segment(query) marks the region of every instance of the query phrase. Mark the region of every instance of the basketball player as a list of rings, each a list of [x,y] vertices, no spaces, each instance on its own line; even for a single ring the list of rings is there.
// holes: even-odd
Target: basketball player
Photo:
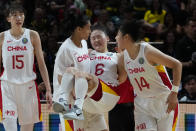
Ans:
[[[174,110],[176,109],[178,102],[177,96],[178,92],[178,88],[180,83],[182,66],[179,61],[171,57],[164,54],[155,48],[151,46],[147,43],[140,41],[140,37],[141,31],[145,30],[144,22],[132,20],[134,21],[124,23],[120,26],[119,31],[116,37],[117,42],[120,49],[124,50],[124,65],[130,80],[133,86],[137,96],[134,99],[135,111],[134,109],[135,121],[135,130],[140,131],[172,131],[172,125],[177,121],[173,121],[174,117]],[[173,70],[173,80],[172,85],[165,68],[163,65]]]
[[[87,16],[70,11],[67,17],[66,23],[68,28],[67,32],[70,32],[70,37],[65,40],[59,49],[56,56],[54,70],[53,80],[54,90],[54,94],[53,98],[54,102],[53,108],[55,112],[62,113],[65,119],[77,119],[81,120],[84,119],[82,110],[84,99],[86,95],[88,87],[87,82],[85,79],[81,78],[76,78],[76,80],[73,76],[64,73],[66,68],[69,67],[74,67],[82,71],[86,72],[90,72],[90,59],[88,53],[87,43],[86,40],[88,39],[90,32],[91,32],[90,27],[91,26],[89,18]],[[71,110],[69,109],[70,99],[71,93],[74,88],[76,99],[72,108]]]
[[[25,18],[24,9],[19,5],[12,5],[8,12],[7,20],[11,25],[11,29],[4,32],[0,33],[0,60],[3,64],[3,70],[1,70],[0,97],[0,112],[5,130],[8,131],[17,131],[17,116],[21,127],[21,131],[33,131],[34,122],[35,123],[39,122],[41,115],[41,111],[39,99],[37,86],[35,82],[36,76],[34,69],[34,54],[37,60],[40,71],[44,82],[46,86],[46,97],[48,102],[52,105],[51,90],[46,66],[44,61],[40,39],[40,38],[37,32],[23,27],[23,23]]]
[[[108,40],[109,42],[109,38],[107,35],[105,28],[101,26],[95,26],[92,28],[92,32],[90,36],[91,45],[96,50],[94,50],[90,52],[91,65],[91,73],[95,74],[95,75],[105,83],[112,86],[116,91],[120,97],[120,99],[118,103],[113,109],[113,110],[109,112],[109,125],[110,131],[115,131],[134,130],[134,126],[133,107],[133,89],[127,77],[126,71],[121,67],[118,65],[121,65],[119,60],[119,54],[110,52],[108,52],[107,45]],[[125,82],[126,78],[128,80]]]
[[[73,122],[71,121],[63,120],[61,116],[60,118],[61,122],[61,126],[63,130],[63,131],[72,130],[76,131],[80,130],[85,131],[107,131],[106,126],[106,124],[103,116],[101,115],[106,112],[107,112],[113,108],[119,100],[120,97],[114,89],[114,88],[106,84],[95,76],[95,75],[85,72],[83,72],[73,67],[68,67],[70,68],[66,68],[66,74],[72,75],[73,77],[78,78],[82,78],[87,80],[88,84],[88,92],[86,98],[84,102],[83,108],[84,112],[84,120],[74,120]]]
[[[76,130],[95,131],[107,131],[107,125],[105,121],[103,113],[108,111],[111,110],[118,101],[115,101],[115,97],[115,93],[117,95],[121,97],[119,101],[121,104],[118,105],[125,105],[121,103],[128,102],[131,98],[133,101],[133,89],[132,91],[130,85],[129,81],[127,81],[120,86],[118,86],[118,85],[126,80],[127,76],[126,72],[120,68],[117,54],[116,53],[108,52],[107,47],[108,38],[105,31],[104,27],[100,26],[95,26],[92,28],[92,32],[90,36],[91,43],[93,47],[96,50],[94,50],[90,52],[91,65],[91,73],[95,74],[96,76],[104,82],[106,87],[102,91],[103,95],[100,99],[98,102],[93,100],[93,96],[92,98],[89,92],[84,102],[84,118],[86,118],[82,121],[75,120],[74,123],[74,129]],[[120,111],[119,109],[115,110],[120,113],[122,118],[119,118],[117,114],[116,115],[115,113],[116,117],[113,115],[116,119],[122,120],[124,121],[120,122],[117,120],[113,120],[112,122],[114,128],[118,127],[114,130],[134,130],[134,125],[133,112],[131,115],[131,111],[133,111],[132,105],[131,107],[127,106],[122,106]],[[108,94],[110,93],[105,90],[110,90],[113,94]],[[114,124],[119,124],[115,126],[115,127],[114,126]],[[119,76],[119,81],[117,80],[118,78]],[[102,103],[100,102],[99,101],[102,101]],[[107,86],[110,85],[110,87]],[[122,112],[125,111],[127,112]]]

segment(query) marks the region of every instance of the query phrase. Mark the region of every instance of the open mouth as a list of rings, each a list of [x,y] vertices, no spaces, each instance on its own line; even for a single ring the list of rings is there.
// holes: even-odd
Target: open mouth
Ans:
[[[17,22],[16,25],[22,25],[22,22]]]

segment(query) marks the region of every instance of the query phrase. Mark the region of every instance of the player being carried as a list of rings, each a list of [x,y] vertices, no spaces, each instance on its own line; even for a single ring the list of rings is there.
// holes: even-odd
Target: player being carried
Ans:
[[[53,107],[54,111],[59,113],[63,113],[65,119],[77,119],[81,120],[84,119],[82,109],[84,101],[88,87],[86,80],[79,78],[75,79],[74,77],[69,74],[64,73],[65,69],[68,67],[72,67],[72,66],[82,71],[86,72],[90,72],[90,59],[88,54],[88,50],[86,41],[88,38],[91,31],[90,30],[90,26],[91,26],[89,18],[86,16],[73,11],[69,11],[69,12],[66,19],[67,32],[70,32],[70,37],[65,40],[59,49],[56,56],[54,68],[53,82],[54,88],[53,102],[54,101]],[[73,109],[69,109],[70,99],[71,93],[74,88],[76,99],[72,108]]]

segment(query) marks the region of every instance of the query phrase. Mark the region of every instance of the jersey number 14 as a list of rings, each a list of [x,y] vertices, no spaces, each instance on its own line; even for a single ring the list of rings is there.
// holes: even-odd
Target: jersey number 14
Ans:
[[[150,86],[148,82],[146,81],[144,77],[140,77],[139,82],[138,79],[134,78],[134,79],[136,82],[140,90],[141,91],[143,90],[141,89],[146,87],[148,90],[150,87]]]

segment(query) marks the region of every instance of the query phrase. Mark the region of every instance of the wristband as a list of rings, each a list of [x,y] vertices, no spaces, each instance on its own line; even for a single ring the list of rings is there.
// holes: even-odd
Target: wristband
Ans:
[[[172,85],[172,87],[171,91],[178,93],[179,87],[179,86]]]

